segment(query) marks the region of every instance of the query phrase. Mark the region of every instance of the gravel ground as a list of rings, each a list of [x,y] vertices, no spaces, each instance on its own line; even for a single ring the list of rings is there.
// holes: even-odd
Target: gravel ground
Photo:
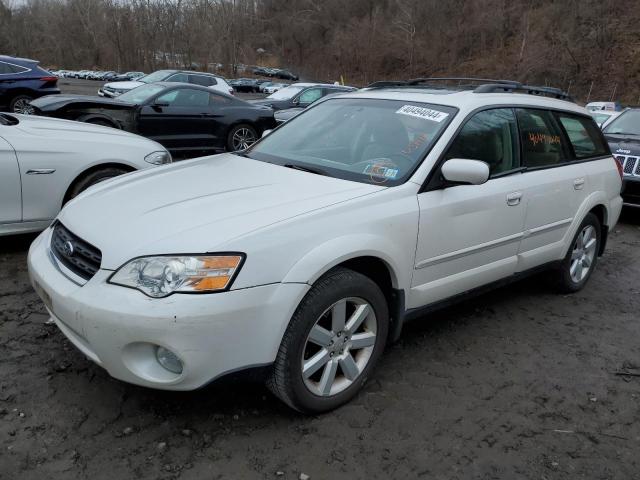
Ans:
[[[83,357],[46,318],[45,310],[29,284],[25,262],[31,236],[0,238],[0,479],[70,478],[299,479],[303,473],[313,479],[427,478],[432,479],[640,479],[640,325],[638,314],[640,283],[640,211],[627,211],[611,236],[608,249],[587,287],[577,295],[563,296],[550,293],[542,276],[531,278],[408,324],[399,343],[388,349],[371,381],[352,403],[332,413],[317,417],[300,416],[273,398],[261,384],[241,375],[190,393],[168,393],[136,387],[111,379],[104,371]]]

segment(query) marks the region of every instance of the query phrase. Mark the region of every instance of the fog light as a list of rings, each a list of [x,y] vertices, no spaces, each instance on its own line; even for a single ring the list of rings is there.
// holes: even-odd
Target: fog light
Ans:
[[[171,351],[163,347],[159,346],[156,350],[156,357],[161,366],[167,370],[173,373],[177,374],[181,374],[183,370],[183,366],[181,360]]]

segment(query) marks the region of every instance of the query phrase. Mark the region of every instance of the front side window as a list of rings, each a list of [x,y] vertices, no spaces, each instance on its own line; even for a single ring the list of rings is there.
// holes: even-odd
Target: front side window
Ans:
[[[206,91],[187,88],[182,89],[176,89],[160,96],[156,100],[157,103],[167,104],[172,107],[205,107],[209,105],[209,101],[210,93]]]
[[[519,167],[517,140],[517,126],[515,116],[512,109],[493,109],[480,112],[467,121],[450,147],[445,157],[447,159],[455,158],[481,160],[488,164],[492,175],[512,170]]]
[[[137,80],[144,83],[152,83],[165,80],[172,72],[172,71],[163,70],[159,70],[148,75],[142,77]]]
[[[631,135],[640,136],[640,110],[627,110],[609,123],[604,130],[605,135],[606,134]]]
[[[177,73],[169,77],[166,81],[169,82],[176,82],[189,83],[189,76],[186,74],[181,73]]]
[[[128,103],[132,103],[138,105],[144,103],[151,98],[166,88],[166,87],[160,85],[154,84],[146,84],[135,88],[118,96],[116,100]]]
[[[557,116],[569,139],[573,149],[576,158],[581,159],[590,157],[603,156],[608,154],[608,150],[597,127],[592,119],[560,113]]]
[[[267,97],[268,99],[279,100],[287,100],[292,98],[300,92],[304,87],[300,86],[292,85],[281,89]],[[276,84],[273,86],[281,86],[284,84]]]
[[[562,135],[555,123],[551,112],[543,110],[516,109],[516,111],[520,132],[520,139],[522,155],[522,166],[532,168],[556,165],[562,163],[564,158],[562,143]]]
[[[313,88],[305,91],[299,96],[299,103],[304,105],[306,104],[310,104],[322,97],[322,88]]]
[[[258,143],[247,152],[248,157],[267,162],[310,169],[330,176],[367,183],[389,186],[398,185],[408,179],[455,115],[456,109],[452,107],[408,101],[342,98],[336,97],[320,103],[288,121]]]

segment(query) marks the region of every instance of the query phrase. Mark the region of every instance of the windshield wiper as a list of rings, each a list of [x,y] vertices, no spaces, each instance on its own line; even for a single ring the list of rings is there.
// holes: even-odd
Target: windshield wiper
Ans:
[[[326,176],[331,176],[325,171],[320,169],[309,167],[304,166],[296,164],[283,164],[284,167],[293,169],[303,171],[310,173]]]

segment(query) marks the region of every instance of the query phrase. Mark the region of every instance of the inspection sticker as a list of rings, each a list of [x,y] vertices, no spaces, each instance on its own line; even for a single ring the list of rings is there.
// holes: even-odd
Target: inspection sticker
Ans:
[[[384,165],[376,164],[368,164],[364,169],[363,173],[371,176],[380,177],[387,179],[395,179],[400,171],[396,168],[390,168]]]
[[[407,115],[427,120],[434,121],[439,123],[447,118],[449,114],[435,110],[427,108],[410,105],[405,105],[396,111],[396,113],[401,114]]]

